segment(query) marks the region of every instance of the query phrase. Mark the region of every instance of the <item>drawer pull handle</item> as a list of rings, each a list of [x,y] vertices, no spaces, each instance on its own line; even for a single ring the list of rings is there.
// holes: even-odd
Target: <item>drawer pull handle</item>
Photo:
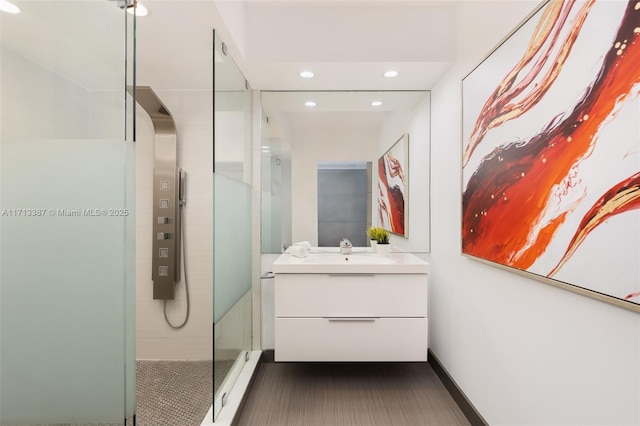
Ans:
[[[331,322],[375,322],[380,317],[330,317],[326,318]]]
[[[331,274],[327,274],[331,277],[353,277],[357,276],[362,277],[373,277],[376,275],[372,273],[329,273]]]

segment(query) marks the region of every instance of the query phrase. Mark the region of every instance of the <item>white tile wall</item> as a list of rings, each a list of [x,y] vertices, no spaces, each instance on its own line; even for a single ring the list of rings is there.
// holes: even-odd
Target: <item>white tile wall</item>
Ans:
[[[151,261],[152,227],[153,126],[147,114],[139,107],[137,115],[136,170],[137,209],[136,214],[136,333],[137,359],[212,359],[213,353],[212,321],[213,315],[213,183],[212,179],[213,137],[212,117],[213,113],[212,91],[156,91],[158,95],[169,110],[176,121],[178,145],[178,165],[187,172],[187,202],[183,213],[185,229],[188,283],[190,295],[191,311],[189,321],[183,329],[175,330],[165,323],[163,311],[163,301],[152,299]],[[181,281],[176,288],[175,300],[167,302],[167,314],[173,324],[182,324],[186,310],[185,284]]]

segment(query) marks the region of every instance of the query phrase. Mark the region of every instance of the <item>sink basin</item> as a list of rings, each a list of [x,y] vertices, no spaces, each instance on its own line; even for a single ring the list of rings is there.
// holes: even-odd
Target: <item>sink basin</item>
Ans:
[[[379,264],[394,264],[398,262],[388,257],[384,257],[375,255],[359,254],[344,255],[336,254],[320,254],[318,255],[311,255],[305,258],[300,258],[301,263],[310,264],[329,264],[333,265],[344,264],[372,265]]]
[[[381,256],[370,252],[368,248],[354,248],[353,253],[349,255],[340,254],[337,248],[328,248],[332,251],[321,248],[312,248],[308,256],[303,258],[296,257],[288,253],[282,254],[273,264],[273,271],[276,275],[282,273],[303,274],[307,273],[328,274],[395,274],[428,273],[428,264],[413,254],[401,252],[393,252],[388,256]]]

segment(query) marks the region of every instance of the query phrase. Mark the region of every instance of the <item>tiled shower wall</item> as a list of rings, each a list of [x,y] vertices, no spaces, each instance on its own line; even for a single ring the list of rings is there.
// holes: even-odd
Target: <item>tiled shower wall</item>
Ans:
[[[172,114],[176,123],[178,146],[178,166],[187,171],[186,202],[183,213],[186,239],[187,268],[191,308],[189,321],[183,329],[175,330],[167,325],[164,318],[164,301],[152,299],[151,261],[152,249],[152,187],[153,165],[153,127],[147,114],[139,108],[137,112],[136,173],[137,212],[136,216],[136,258],[137,262],[136,291],[136,358],[141,359],[211,359],[213,342],[212,332],[213,266],[213,181],[212,177],[213,139],[212,115],[213,104],[211,91],[174,91],[156,90],[157,94]],[[173,324],[182,324],[186,310],[186,298],[184,281],[175,286],[175,300],[167,302],[167,314]]]

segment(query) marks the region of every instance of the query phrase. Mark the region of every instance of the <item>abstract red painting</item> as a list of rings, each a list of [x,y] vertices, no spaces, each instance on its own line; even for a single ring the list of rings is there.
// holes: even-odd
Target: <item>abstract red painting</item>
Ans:
[[[377,210],[379,226],[395,234],[408,237],[408,145],[409,135],[405,134],[378,160],[377,171],[378,176],[377,183]]]
[[[462,253],[531,275],[547,282],[640,312],[640,86],[640,7],[638,1],[558,0],[545,3],[470,73],[463,79],[462,220]]]

